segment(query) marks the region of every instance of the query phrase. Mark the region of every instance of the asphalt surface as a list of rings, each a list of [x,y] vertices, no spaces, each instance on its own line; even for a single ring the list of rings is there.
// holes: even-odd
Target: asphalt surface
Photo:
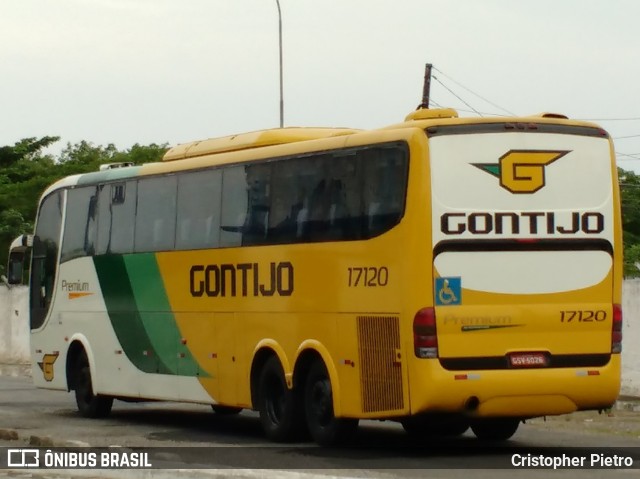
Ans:
[[[454,439],[426,439],[417,443],[410,441],[396,423],[364,421],[352,447],[332,450],[317,447],[311,443],[275,445],[265,440],[255,412],[246,412],[234,417],[216,416],[207,406],[164,403],[115,403],[112,415],[108,419],[93,421],[79,417],[71,394],[56,391],[36,390],[28,377],[0,377],[0,447],[103,447],[114,446],[129,448],[152,447],[154,465],[180,470],[180,477],[268,477],[372,477],[389,479],[421,477],[466,478],[472,470],[476,479],[495,477],[513,477],[513,469],[509,470],[509,458],[514,454],[589,454],[595,451],[609,453],[629,453],[640,466],[640,402],[628,397],[611,411],[603,414],[592,412],[528,421],[505,447],[485,447],[469,433]],[[91,476],[77,475],[77,471],[31,471],[29,476],[22,471],[6,472],[0,469],[0,477],[34,478],[81,477],[176,477],[159,470],[145,471],[91,470]],[[561,473],[566,478],[609,477],[609,473],[640,475],[637,470],[594,471],[584,470],[543,471],[517,470],[517,477],[547,477],[539,473]]]

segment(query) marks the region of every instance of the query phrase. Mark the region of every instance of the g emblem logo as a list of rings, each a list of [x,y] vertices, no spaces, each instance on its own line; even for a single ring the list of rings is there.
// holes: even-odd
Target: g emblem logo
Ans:
[[[49,353],[44,355],[42,361],[37,363],[41,370],[42,370],[44,379],[48,382],[51,382],[54,378],[54,365],[59,355],[58,351],[53,353]]]
[[[474,164],[472,165],[495,176],[500,179],[500,186],[515,194],[530,194],[539,190],[545,186],[545,167],[571,151],[527,150],[511,150],[499,159],[499,163],[495,164]]]

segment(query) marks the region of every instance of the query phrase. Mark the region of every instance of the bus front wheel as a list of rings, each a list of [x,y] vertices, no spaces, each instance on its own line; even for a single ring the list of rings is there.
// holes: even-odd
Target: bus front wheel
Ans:
[[[113,402],[113,398],[108,396],[94,395],[93,390],[91,372],[86,353],[83,351],[77,359],[75,371],[75,395],[77,407],[82,416],[90,418],[100,418],[108,416],[111,410]]]
[[[305,391],[305,411],[307,423],[311,436],[319,445],[330,446],[346,442],[356,431],[358,424],[358,419],[342,418],[336,418],[334,414],[331,382],[324,364],[317,360],[311,367],[308,374]]]
[[[510,438],[514,435],[518,428],[520,420],[513,418],[487,418],[475,420],[471,424],[471,429],[478,439],[492,441],[504,441]]]
[[[259,401],[259,414],[261,423],[266,435],[271,441],[284,442],[294,439],[300,432],[301,419],[300,406],[294,395],[294,391],[287,388],[283,370],[277,357],[273,356],[267,360],[260,374],[258,383]]]

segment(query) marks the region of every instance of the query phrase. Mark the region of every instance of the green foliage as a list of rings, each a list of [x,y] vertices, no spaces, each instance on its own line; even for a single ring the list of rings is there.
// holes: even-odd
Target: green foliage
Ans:
[[[19,161],[24,159],[28,160],[32,160],[40,156],[43,149],[57,142],[61,138],[46,136],[40,139],[32,138],[27,138],[19,141],[13,146],[6,146],[0,147],[0,167],[9,167]]]
[[[21,234],[32,232],[40,196],[49,185],[68,175],[97,171],[101,164],[119,162],[132,162],[137,165],[149,162],[160,161],[167,149],[167,145],[142,145],[136,144],[127,150],[118,150],[112,143],[105,147],[97,146],[85,141],[74,144],[68,144],[57,157],[43,153],[46,148],[59,141],[59,137],[46,136],[41,138],[26,138],[17,142],[13,146],[0,146],[0,273],[5,271],[8,254],[8,249],[12,240]]]
[[[640,270],[637,268],[640,267],[640,244],[636,243],[625,247],[624,258],[624,274],[625,278],[637,277],[640,276]]]
[[[0,242],[7,245],[7,249],[12,240],[24,232],[29,232],[33,230],[33,223],[25,221],[24,217],[17,209],[10,208],[0,212]]]
[[[625,251],[624,258],[624,273],[625,277],[636,277],[640,276],[640,271],[636,265],[640,265],[640,176],[632,172],[623,170],[619,168],[618,171],[621,195],[623,238]]]

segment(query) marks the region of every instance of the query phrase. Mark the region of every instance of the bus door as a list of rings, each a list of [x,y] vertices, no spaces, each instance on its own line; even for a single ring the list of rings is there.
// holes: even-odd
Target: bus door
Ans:
[[[44,323],[54,297],[55,281],[57,268],[63,205],[63,191],[57,191],[45,198],[41,205],[39,210],[33,242],[30,291],[31,330],[40,328]]]

